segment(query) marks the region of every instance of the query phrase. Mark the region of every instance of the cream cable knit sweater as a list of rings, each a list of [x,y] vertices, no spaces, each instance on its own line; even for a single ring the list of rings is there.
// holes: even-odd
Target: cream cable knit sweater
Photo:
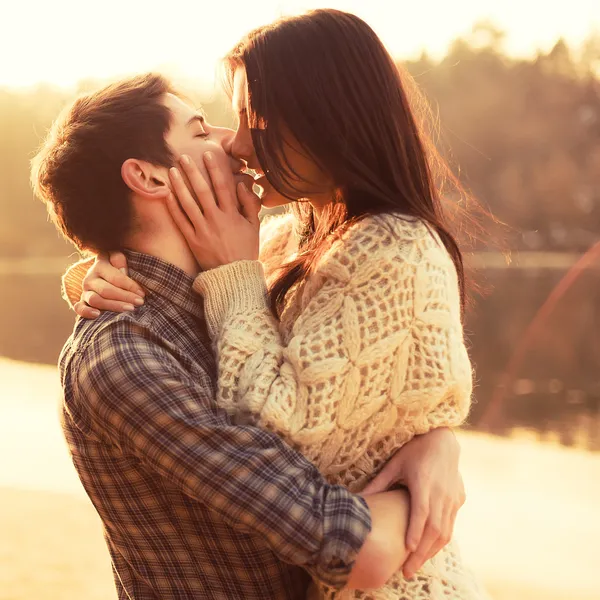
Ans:
[[[194,286],[204,297],[207,323],[216,348],[219,367],[219,404],[237,418],[276,431],[317,465],[330,481],[359,491],[395,451],[413,437],[437,427],[461,425],[469,411],[473,377],[461,326],[459,289],[454,265],[440,240],[422,222],[403,220],[389,216],[366,219],[353,226],[329,249],[308,281],[292,290],[280,323],[273,318],[267,305],[267,276],[295,251],[290,217],[275,219],[264,227],[261,261],[243,261],[199,274]],[[398,574],[382,589],[366,592],[336,592],[319,585],[312,586],[311,598],[360,598],[364,600],[439,599],[468,600],[485,597],[472,576],[463,566],[453,542],[409,581]]]
[[[241,421],[274,430],[316,464],[329,481],[360,491],[394,452],[413,437],[437,427],[460,425],[468,415],[472,386],[471,366],[463,339],[457,278],[454,266],[440,239],[421,222],[403,220],[389,216],[366,219],[354,225],[328,250],[307,282],[293,289],[279,324],[271,315],[267,301],[267,276],[296,250],[290,216],[276,217],[262,226],[261,261],[241,261],[199,274],[193,287],[204,296],[207,325],[215,345],[219,367],[219,404]],[[409,581],[399,573],[383,588],[366,592],[336,591],[314,584],[308,597],[326,599],[361,598],[365,600],[473,600],[486,597],[462,562],[455,544],[451,543]],[[79,299],[80,283],[89,263],[79,263],[65,276],[64,289],[72,302]]]

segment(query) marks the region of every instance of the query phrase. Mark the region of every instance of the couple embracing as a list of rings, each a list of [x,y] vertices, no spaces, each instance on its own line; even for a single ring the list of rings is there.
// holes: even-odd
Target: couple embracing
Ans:
[[[333,10],[319,10],[264,26],[245,37],[224,60],[229,96],[238,119],[237,131],[216,127],[162,76],[146,75],[123,80],[78,99],[58,117],[32,165],[32,182],[62,232],[80,248],[96,256],[72,266],[63,279],[64,295],[80,316],[59,360],[63,388],[62,425],[80,479],[102,520],[120,600],[360,598],[364,600],[477,599],[487,597],[463,563],[451,537],[456,513],[465,500],[453,428],[464,422],[471,404],[472,374],[462,330],[462,309],[466,295],[462,258],[440,190],[441,180],[455,181],[424,132],[412,88],[372,30],[356,16]],[[287,204],[290,211],[259,223],[258,209]]]

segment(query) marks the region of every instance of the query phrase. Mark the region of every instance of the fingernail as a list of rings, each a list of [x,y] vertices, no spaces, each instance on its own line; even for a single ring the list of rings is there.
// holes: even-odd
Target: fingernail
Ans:
[[[176,179],[179,179],[180,175],[178,169],[174,167],[173,166],[170,170],[171,175]]]
[[[145,297],[145,293],[143,289],[140,288],[136,290],[136,293],[143,298]]]
[[[118,269],[125,275],[129,274],[127,273],[127,269],[123,267],[123,268]]]
[[[184,154],[184,155],[181,156],[181,162],[187,165],[189,165],[191,161],[190,160],[189,156]]]
[[[135,307],[131,304],[124,304],[123,309],[126,311],[134,311],[135,309]]]
[[[90,311],[91,316],[94,318],[98,317],[100,315],[100,311],[95,309]]]
[[[204,155],[205,160],[208,161],[212,161],[214,157],[212,153],[213,152],[205,152]]]
[[[144,300],[141,298],[135,298],[134,301],[135,305],[140,306],[142,306],[144,304]]]

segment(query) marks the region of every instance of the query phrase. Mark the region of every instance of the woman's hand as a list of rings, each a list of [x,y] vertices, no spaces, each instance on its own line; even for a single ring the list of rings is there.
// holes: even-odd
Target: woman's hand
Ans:
[[[214,190],[214,195],[209,186],[192,160],[186,155],[182,156],[181,161],[182,168],[190,183],[191,192],[188,188],[179,170],[175,168],[170,169],[170,177],[174,194],[168,198],[167,205],[174,220],[184,236],[200,267],[204,270],[210,269],[241,260],[257,260],[259,253],[259,220],[260,200],[249,188],[253,182],[251,176],[243,176],[248,182],[240,181],[237,185],[237,197],[234,177],[232,173],[219,165],[214,153],[208,152],[203,156]]]
[[[452,430],[447,428],[440,428],[414,438],[399,450],[395,454],[372,482],[363,490],[363,494],[370,494],[384,491],[394,484],[399,483],[406,486],[410,493],[410,519],[407,535],[406,544],[411,553],[403,568],[404,577],[411,577],[422,567],[425,562],[437,554],[451,539],[458,510],[462,507],[466,499],[463,481],[459,471],[460,446]]]
[[[83,291],[80,300],[73,307],[74,311],[80,316],[87,319],[94,319],[100,315],[100,311],[122,312],[131,311],[144,303],[144,290],[132,279],[127,276],[127,262],[124,254],[119,252],[108,255],[100,255],[83,280]]]

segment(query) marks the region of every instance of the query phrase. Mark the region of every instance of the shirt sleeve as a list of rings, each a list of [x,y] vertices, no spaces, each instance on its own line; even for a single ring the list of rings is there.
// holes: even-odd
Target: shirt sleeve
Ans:
[[[370,514],[364,500],[341,487],[329,485],[310,462],[289,447],[275,434],[252,427],[233,425],[224,411],[217,409],[208,381],[195,381],[168,348],[158,342],[139,324],[121,320],[108,325],[81,351],[78,363],[73,366],[76,396],[82,404],[96,435],[132,454],[178,487],[186,494],[216,511],[228,524],[262,536],[282,561],[303,567],[315,578],[336,588],[344,587],[356,557],[371,527]]]

